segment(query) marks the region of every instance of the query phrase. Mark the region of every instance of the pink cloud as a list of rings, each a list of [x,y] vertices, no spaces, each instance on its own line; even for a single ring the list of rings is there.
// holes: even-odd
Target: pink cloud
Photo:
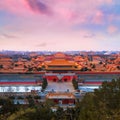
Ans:
[[[19,16],[20,15],[26,15],[27,12],[29,14],[27,5],[26,4],[24,0],[4,0],[0,1],[0,11],[1,9],[8,12],[13,13]]]
[[[115,26],[112,25],[108,27],[108,33],[112,34],[113,33],[117,32],[118,28]]]
[[[36,12],[42,14],[51,15],[52,12],[48,4],[47,5],[44,1],[36,0],[27,0],[26,2],[29,8],[34,12]]]
[[[112,0],[104,0],[107,4],[111,4],[115,1]]]
[[[90,22],[89,19],[91,16],[94,16],[92,20],[92,23],[98,24],[102,24],[104,21],[104,15],[99,9],[100,5],[107,4],[112,4],[113,1],[111,0],[95,0],[97,1],[91,0],[78,1],[76,0],[61,0],[55,1],[57,0],[52,0],[54,3],[53,11],[55,12],[56,16],[56,18],[64,21],[68,23],[73,24],[80,23],[78,24],[88,23]],[[53,4],[52,1],[51,3]]]
[[[98,12],[97,10],[93,18],[92,22],[95,24],[103,24],[104,20],[103,22],[104,18],[104,14],[99,10]]]
[[[98,24],[102,24],[104,19],[104,16],[102,12],[98,10],[100,5],[105,4],[111,4],[114,2],[111,0],[95,0],[97,1],[91,0],[54,0],[17,0],[1,0],[0,3],[0,9],[2,9],[12,13],[19,16],[22,15],[23,15],[26,17],[30,17],[32,18],[34,14],[34,18],[36,18],[36,16],[38,20],[38,15],[40,13],[39,18],[42,17],[42,18],[44,17],[43,14],[44,14],[48,15],[52,17],[52,19],[47,18],[49,22],[53,22],[52,21],[57,23],[56,21],[60,22],[61,23],[70,25],[79,23],[80,24],[88,23],[90,22],[89,19],[92,15],[93,16],[92,23]],[[50,14],[51,13],[53,14]]]

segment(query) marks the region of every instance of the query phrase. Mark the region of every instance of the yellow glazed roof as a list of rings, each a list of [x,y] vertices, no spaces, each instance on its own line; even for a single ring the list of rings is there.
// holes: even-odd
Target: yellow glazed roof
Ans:
[[[47,65],[75,65],[75,62],[73,61],[68,61],[64,59],[54,59],[56,60],[52,60],[52,61],[48,63],[49,62],[44,63]]]

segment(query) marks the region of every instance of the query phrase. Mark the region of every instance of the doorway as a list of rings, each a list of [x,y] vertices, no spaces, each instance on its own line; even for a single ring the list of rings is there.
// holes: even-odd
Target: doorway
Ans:
[[[65,78],[64,81],[65,82],[67,82],[69,80]]]

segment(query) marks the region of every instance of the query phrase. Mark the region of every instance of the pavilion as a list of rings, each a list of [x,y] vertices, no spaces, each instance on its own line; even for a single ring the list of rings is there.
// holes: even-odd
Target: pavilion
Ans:
[[[46,99],[54,100],[52,101],[56,104],[63,105],[71,104],[69,105],[74,105],[75,103],[75,95],[74,97],[73,93],[67,92],[69,93],[65,93],[57,92],[58,93],[54,92],[53,93],[49,93],[46,95]]]

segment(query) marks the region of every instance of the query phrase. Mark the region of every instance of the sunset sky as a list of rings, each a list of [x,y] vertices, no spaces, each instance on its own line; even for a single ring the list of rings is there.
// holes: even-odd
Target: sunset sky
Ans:
[[[60,51],[73,50],[100,50],[98,51],[105,50],[120,50],[120,0],[0,0],[0,50],[35,50],[33,51],[40,50],[38,51],[47,50],[53,51],[54,50]]]

